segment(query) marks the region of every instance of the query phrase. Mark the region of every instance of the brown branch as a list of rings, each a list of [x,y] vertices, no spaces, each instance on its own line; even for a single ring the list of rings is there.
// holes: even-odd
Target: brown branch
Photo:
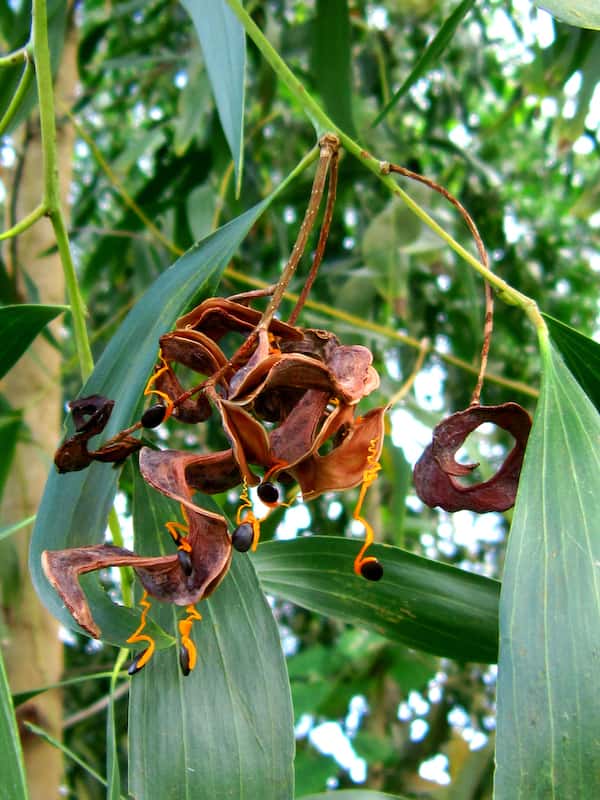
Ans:
[[[474,239],[481,262],[489,270],[489,259],[481,237],[473,219],[464,206],[445,188],[431,179],[393,163],[388,162],[382,171],[386,173],[393,172],[423,184],[440,194],[458,210],[470,231]],[[471,405],[477,405],[479,401],[487,365],[493,327],[493,296],[490,285],[485,282],[485,315],[483,341],[480,359],[480,367],[477,382],[472,395]]]
[[[319,140],[320,150],[320,156],[307,209],[295,243],[285,268],[271,299],[258,325],[256,330],[267,330],[274,315],[278,308],[289,283],[295,272],[305,249],[308,238],[313,227],[323,194],[328,171],[333,158],[339,149],[339,138],[333,134],[326,134]]]
[[[294,308],[288,320],[289,325],[294,325],[304,305],[315,279],[322,260],[330,229],[336,197],[338,172],[339,152],[336,148],[332,155],[330,166],[327,201],[318,242],[309,274]]]

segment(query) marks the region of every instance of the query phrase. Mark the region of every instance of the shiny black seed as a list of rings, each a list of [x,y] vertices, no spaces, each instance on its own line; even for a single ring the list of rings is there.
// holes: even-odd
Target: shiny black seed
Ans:
[[[181,549],[177,551],[177,556],[182,570],[186,576],[190,576],[193,570],[193,566],[190,554],[188,551]]]
[[[257,493],[260,500],[267,504],[276,504],[279,500],[279,492],[277,488],[274,484],[267,481],[260,484],[257,488]]]
[[[361,574],[365,579],[376,582],[382,578],[384,571],[382,564],[377,559],[372,561],[365,561],[361,567]]]
[[[242,552],[248,551],[252,544],[253,538],[253,529],[251,523],[242,523],[232,532],[232,542],[233,546],[237,551]]]
[[[190,673],[190,658],[188,649],[183,645],[181,645],[179,653],[179,657],[180,667],[183,675],[187,677]]]
[[[163,404],[159,403],[149,407],[143,414],[141,418],[141,423],[144,428],[155,428],[163,422],[165,416],[166,408]]]
[[[145,664],[141,667],[138,666],[139,662],[144,654],[146,653],[146,649],[136,656],[130,665],[128,669],[128,674],[131,676],[135,674],[141,670]]]

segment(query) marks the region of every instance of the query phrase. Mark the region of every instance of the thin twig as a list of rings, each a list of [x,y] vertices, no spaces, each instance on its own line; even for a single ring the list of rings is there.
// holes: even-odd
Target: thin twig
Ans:
[[[29,88],[34,73],[33,64],[29,56],[28,51],[25,51],[25,65],[16,90],[10,101],[9,105],[0,122],[0,134],[2,136],[12,121],[21,104],[25,94]]]
[[[25,217],[17,223],[5,231],[0,234],[0,241],[2,241],[14,237],[27,230],[47,213],[47,209],[46,205],[42,203]]]
[[[99,713],[108,707],[111,700],[111,694],[109,693],[85,708],[63,719],[61,726],[63,730],[72,727],[89,718]],[[128,693],[130,686],[130,681],[126,680],[117,687],[112,695],[113,700],[117,700],[124,696]]]
[[[431,179],[401,166],[388,162],[382,168],[383,173],[393,172],[423,184],[440,194],[458,210],[470,231],[474,239],[481,262],[485,268],[489,271],[489,258],[485,247],[476,225],[470,214],[457,198],[452,195],[447,189]],[[490,285],[486,279],[485,284],[485,315],[483,340],[480,358],[480,367],[475,388],[472,395],[471,406],[479,403],[482,388],[487,365],[493,327],[493,296]]]
[[[339,150],[336,149],[332,154],[329,173],[328,192],[324,216],[318,241],[310,271],[298,300],[288,320],[289,325],[294,325],[304,305],[317,274],[321,263],[328,238],[332,220],[335,203],[337,188],[338,169],[339,157]]]
[[[423,337],[421,344],[415,363],[411,372],[407,379],[393,396],[388,400],[387,407],[390,408],[406,397],[413,385],[415,380],[422,368],[425,358],[431,347],[429,339]]]
[[[269,303],[257,327],[264,330],[268,329],[272,319],[295,272],[305,249],[308,238],[313,227],[323,194],[328,171],[334,155],[339,150],[339,140],[337,136],[330,134],[325,134],[319,141],[320,155],[306,212],[295,243],[285,268]]]

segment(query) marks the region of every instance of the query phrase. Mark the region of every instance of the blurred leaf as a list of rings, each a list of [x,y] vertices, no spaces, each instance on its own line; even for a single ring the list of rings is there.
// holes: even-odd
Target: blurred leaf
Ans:
[[[208,121],[212,105],[210,101],[210,83],[199,57],[192,61],[188,69],[188,81],[179,94],[178,113],[174,123],[174,133],[173,150],[176,156],[183,156],[193,140],[203,143],[208,133]]]
[[[330,792],[302,797],[298,800],[409,800],[403,796],[387,794],[375,791],[358,789],[360,790],[345,790]]]
[[[340,770],[336,761],[330,756],[322,754],[306,742],[299,742],[295,762],[295,783],[297,796],[303,795],[307,792],[319,792],[326,787],[328,779],[336,776]]]
[[[461,660],[494,663],[497,656],[497,619],[500,584],[496,581],[420,557],[391,546],[374,545],[369,553],[379,558],[385,569],[384,578],[375,584],[353,575],[353,562],[359,548],[359,542],[339,537],[307,536],[295,540],[269,542],[261,545],[253,558],[264,591],[294,602],[301,606],[369,629],[414,648]]]
[[[360,730],[352,739],[352,744],[357,755],[369,763],[394,761],[398,757],[397,748],[390,739]]]
[[[352,113],[351,30],[348,5],[348,0],[317,0],[312,40],[312,68],[316,85],[324,104],[325,110],[337,125],[348,135],[355,136],[355,131]]]
[[[66,306],[20,304],[0,307],[0,339],[3,343],[2,351],[0,355],[0,378],[5,375],[29,347],[31,343],[50,321],[69,308]]]
[[[6,481],[10,471],[19,435],[23,429],[23,420],[21,411],[14,411],[1,397],[0,402],[0,499],[2,498]],[[3,538],[0,534],[0,539]]]
[[[188,222],[194,238],[197,241],[210,233],[216,202],[215,190],[210,184],[206,183],[198,186],[190,192],[186,199],[186,206],[188,218]]]
[[[600,7],[597,0],[534,0],[534,4],[543,10],[547,11],[559,20],[573,26],[596,30],[600,30]]]
[[[191,17],[198,35],[224,133],[233,157],[236,177],[236,189],[238,196],[241,186],[243,159],[243,139],[244,119],[246,42],[243,28],[225,0],[211,0],[210,4],[202,0],[180,0]]]
[[[600,693],[600,658],[598,565],[600,561],[600,541],[596,533],[600,516],[600,417],[551,344],[542,342],[543,374],[542,389],[526,454],[507,551],[500,608],[500,648],[495,793],[496,800],[535,800],[550,797],[592,798],[600,796],[600,750],[598,746],[598,697]]]
[[[597,409],[600,410],[600,344],[571,327],[548,315],[543,314],[550,331],[551,338],[560,352],[567,366]]]
[[[28,796],[20,740],[1,650],[0,651],[0,751],[2,755],[1,764],[2,782],[0,788],[0,795],[7,800],[26,800]]]
[[[450,42],[459,25],[475,3],[475,0],[463,0],[449,16],[426,48],[406,79],[390,100],[376,117],[372,124],[374,126],[378,125],[405,94],[431,67],[435,65]]]
[[[201,299],[212,294],[222,272],[252,225],[277,192],[221,228],[188,251],[157,279],[133,308],[107,346],[93,373],[82,390],[81,395],[101,394],[117,401],[105,433],[107,439],[132,423],[140,406],[143,389],[156,361],[159,336],[172,328],[175,321],[185,310]],[[30,566],[32,581],[42,601],[65,626],[78,629],[40,568],[42,550],[81,546],[102,541],[119,474],[110,464],[94,463],[85,471],[60,475],[52,468],[38,513],[30,551]],[[140,612],[114,605],[100,586],[97,574],[82,577],[94,615],[105,640],[122,646],[137,624]],[[155,629],[159,646],[168,646],[172,641]],[[72,432],[72,425],[69,419],[66,433]]]
[[[293,719],[289,685],[278,630],[248,557],[235,552],[230,572],[212,596],[198,605],[204,620],[196,623],[192,634],[198,647],[198,665],[186,679],[179,670],[177,647],[158,653],[132,682],[129,726],[130,748],[129,776],[131,793],[145,800],[204,797],[216,800],[244,797],[266,800],[285,800],[293,796]],[[134,518],[137,551],[147,554],[173,550],[163,525],[177,513],[177,505],[149,487],[137,473],[134,488]],[[156,612],[162,627],[175,632],[182,610],[172,605],[157,603]]]

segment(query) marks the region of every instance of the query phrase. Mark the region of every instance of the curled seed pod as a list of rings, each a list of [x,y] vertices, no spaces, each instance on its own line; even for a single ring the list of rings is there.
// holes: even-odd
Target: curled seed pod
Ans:
[[[382,564],[377,559],[373,558],[374,559],[365,560],[361,566],[360,570],[361,574],[365,579],[376,582],[380,580],[383,576],[384,570]]]
[[[188,649],[182,644],[179,651],[179,661],[182,674],[186,677],[189,675],[191,670],[190,665],[190,655]]]
[[[258,496],[262,502],[268,505],[272,505],[278,503],[279,499],[279,492],[277,488],[273,483],[267,481],[260,484],[257,488],[257,492]]]
[[[232,546],[239,552],[247,552],[251,546],[254,537],[253,526],[249,523],[245,522],[239,525],[232,533]]]
[[[163,404],[159,403],[147,408],[142,415],[141,419],[141,423],[144,428],[155,428],[163,422],[165,416],[166,408]]]
[[[144,650],[137,655],[130,665],[128,669],[128,674],[131,676],[135,674],[141,670],[146,665],[139,666],[139,663],[147,651],[148,650]]]
[[[177,552],[177,556],[182,570],[186,576],[190,576],[193,570],[193,566],[190,554],[187,550],[179,549]]]

